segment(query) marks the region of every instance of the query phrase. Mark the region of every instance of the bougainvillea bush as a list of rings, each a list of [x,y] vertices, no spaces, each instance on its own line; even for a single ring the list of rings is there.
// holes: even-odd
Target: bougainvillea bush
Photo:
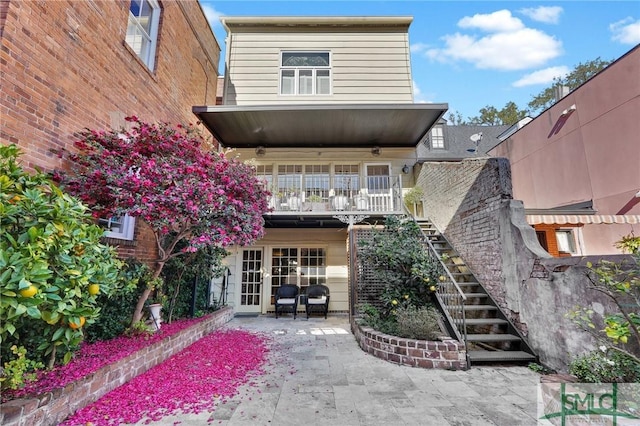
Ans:
[[[120,262],[116,257],[115,250],[99,243],[104,231],[94,224],[86,206],[79,200],[61,191],[45,173],[27,173],[17,162],[20,152],[16,145],[0,146],[0,346],[4,368],[19,375],[18,365],[6,365],[14,361],[24,364],[26,358],[41,363],[48,357],[49,368],[58,360],[69,361],[73,351],[82,339],[82,326],[93,322],[99,314],[98,294],[112,294],[124,285],[119,279]],[[10,354],[24,353],[21,362]],[[13,383],[20,383],[20,377],[12,377]],[[4,388],[7,383],[0,377]]]
[[[174,126],[165,123],[147,124],[136,117],[127,117],[131,129],[106,131],[90,130],[82,132],[75,146],[79,152],[69,156],[73,173],[57,175],[65,187],[89,205],[97,218],[129,215],[144,220],[152,229],[156,238],[158,255],[153,278],[159,277],[166,262],[173,257],[206,246],[226,247],[234,244],[247,245],[262,237],[264,231],[262,215],[268,210],[268,193],[256,175],[254,168],[225,153],[204,151],[204,138],[192,127]],[[131,323],[137,323],[142,318],[142,309],[152,290],[148,288],[139,299]],[[187,241],[186,246],[180,250],[176,248],[180,241]]]
[[[198,413],[212,410],[217,400],[230,398],[236,394],[239,387],[252,377],[261,373],[261,367],[266,360],[268,352],[265,338],[247,331],[230,330],[215,332],[201,339],[181,352],[105,395],[93,404],[79,410],[62,424],[70,426],[91,424],[95,426],[129,424],[136,423],[142,420],[156,421],[165,416],[182,413]]]

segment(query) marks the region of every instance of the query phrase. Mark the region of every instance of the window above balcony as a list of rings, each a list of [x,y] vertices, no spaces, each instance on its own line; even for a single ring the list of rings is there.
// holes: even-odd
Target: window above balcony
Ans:
[[[298,52],[282,51],[281,56],[280,81],[280,95],[331,95],[331,76],[330,53],[326,51],[314,52]]]

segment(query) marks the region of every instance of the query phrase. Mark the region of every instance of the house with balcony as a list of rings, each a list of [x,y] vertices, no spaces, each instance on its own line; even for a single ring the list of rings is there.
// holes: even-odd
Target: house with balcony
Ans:
[[[331,291],[329,311],[349,312],[349,231],[358,224],[382,223],[387,215],[406,213],[402,195],[414,185],[414,168],[418,161],[417,146],[422,143],[447,110],[447,104],[415,104],[413,98],[408,31],[412,17],[389,17],[222,17],[222,22],[227,32],[224,82],[220,105],[194,106],[194,112],[223,148],[232,148],[242,160],[252,161],[271,193],[271,211],[265,215],[266,236],[251,247],[235,247],[227,261],[230,274],[216,297],[224,298],[240,314],[260,314],[274,311],[274,293],[282,284],[297,284],[303,291],[310,284],[325,284]]]

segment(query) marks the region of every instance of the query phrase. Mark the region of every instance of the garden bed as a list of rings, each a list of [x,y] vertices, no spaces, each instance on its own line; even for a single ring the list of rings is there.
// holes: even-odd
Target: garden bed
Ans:
[[[352,331],[360,347],[366,352],[376,357],[393,363],[422,368],[433,368],[453,370],[467,370],[466,353],[463,343],[447,337],[439,341],[431,341],[402,338],[385,334],[366,326],[361,325],[353,318],[351,324]]]
[[[34,425],[57,425],[74,412],[94,402],[107,393],[167,359],[228,322],[233,318],[233,308],[225,307],[207,316],[184,329],[144,348],[114,363],[100,368],[93,373],[81,377],[62,387],[37,395],[9,401],[0,405],[0,424],[8,426],[13,425],[27,426]]]

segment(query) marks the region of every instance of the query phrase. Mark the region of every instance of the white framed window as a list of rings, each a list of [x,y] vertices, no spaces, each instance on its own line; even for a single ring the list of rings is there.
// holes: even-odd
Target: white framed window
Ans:
[[[126,38],[126,42],[134,51],[150,70],[153,70],[154,66],[160,16],[160,7],[157,0],[132,0],[130,4],[130,10]]]
[[[331,95],[331,57],[330,52],[326,51],[298,52],[300,51],[282,51],[280,65],[280,95]]]
[[[135,227],[135,218],[127,215],[119,217],[114,217],[106,219],[100,218],[98,221],[99,226],[105,229],[105,237],[126,240],[133,240]]]
[[[559,229],[555,232],[559,252],[566,253],[577,254],[576,246],[576,242],[574,233],[572,229]]]
[[[432,149],[445,149],[444,138],[444,130],[442,125],[435,125],[431,130],[430,136],[431,146]]]

